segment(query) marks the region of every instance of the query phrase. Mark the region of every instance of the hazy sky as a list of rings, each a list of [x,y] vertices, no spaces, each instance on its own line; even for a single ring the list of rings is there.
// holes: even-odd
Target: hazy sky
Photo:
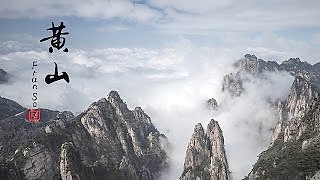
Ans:
[[[293,80],[288,74],[268,74],[269,79],[246,84],[248,91],[240,99],[231,100],[221,92],[221,82],[225,74],[233,71],[231,64],[247,53],[254,54],[259,58],[281,62],[291,57],[298,57],[311,63],[319,62],[320,54],[320,1],[283,0],[258,1],[248,0],[239,1],[233,0],[218,1],[208,0],[133,0],[73,0],[67,1],[57,0],[53,1],[37,0],[23,1],[9,0],[1,1],[0,14],[0,66],[11,75],[10,84],[0,85],[0,95],[14,100],[31,109],[32,85],[32,61],[38,60],[39,96],[39,107],[77,112],[82,112],[91,103],[107,95],[110,90],[117,90],[129,107],[140,106],[149,114],[159,130],[166,134],[173,145],[173,149],[170,153],[173,168],[166,175],[171,179],[176,179],[181,175],[186,147],[193,131],[194,125],[201,121],[205,128],[213,115],[205,109],[204,101],[214,96],[220,103],[224,101],[225,105],[214,117],[219,122],[224,133],[228,158],[235,179],[239,179],[248,174],[257,156],[270,143],[270,129],[274,125],[275,116],[266,101],[269,97],[284,99]],[[62,20],[66,27],[63,31],[71,33],[66,36],[66,46],[70,52],[55,51],[52,55],[48,53],[49,41],[39,43],[40,39],[52,35],[46,29],[50,27],[52,22],[59,24]],[[49,85],[45,84],[44,77],[55,69],[53,62],[57,62],[60,72],[65,71],[70,75],[70,83],[59,81]]]
[[[26,41],[37,44],[39,39],[47,36],[49,32],[44,30],[50,26],[51,21],[57,23],[64,21],[68,31],[71,32],[67,42],[68,46],[76,48],[135,47],[166,47],[168,43],[176,41],[182,37],[200,45],[222,47],[233,49],[240,48],[243,52],[256,53],[260,56],[267,54],[274,58],[298,56],[309,61],[319,58],[318,48],[320,41],[320,21],[319,2],[314,0],[287,0],[283,1],[273,0],[268,1],[250,0],[237,1],[233,0],[218,1],[210,0],[145,0],[73,0],[67,1],[57,0],[53,1],[37,0],[25,1],[11,0],[9,1],[1,1],[0,14],[0,40],[4,41],[9,40]]]

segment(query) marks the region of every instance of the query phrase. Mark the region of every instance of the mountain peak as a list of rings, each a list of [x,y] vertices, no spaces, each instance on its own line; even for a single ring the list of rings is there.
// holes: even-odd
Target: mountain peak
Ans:
[[[207,108],[211,110],[217,110],[218,108],[218,104],[216,100],[217,99],[212,98],[208,100],[207,101]]]
[[[117,91],[110,91],[108,95],[108,98],[107,98],[109,102],[113,104],[116,103],[124,104],[124,103]]]
[[[255,55],[245,54],[245,56],[244,56],[246,59],[256,61],[257,59],[257,57]]]
[[[111,91],[110,91],[108,96],[116,98],[120,98],[119,93],[117,91],[113,90]]]
[[[223,142],[224,142],[223,138],[218,122],[212,119],[208,125],[207,132],[205,134],[201,123],[199,123],[195,126],[193,134],[187,148],[185,161],[184,164],[184,170],[179,180],[200,179],[210,179],[229,180],[230,178],[228,166]],[[218,133],[216,133],[218,129]]]
[[[300,58],[290,58],[288,61],[288,62],[293,63],[300,63],[301,62]]]
[[[213,119],[212,118],[207,127],[207,131],[210,132],[215,128],[219,130],[221,133],[221,129],[218,123],[218,122]]]
[[[194,133],[200,133],[198,132],[204,133],[204,131],[203,127],[201,123],[198,123],[196,126],[195,124]]]

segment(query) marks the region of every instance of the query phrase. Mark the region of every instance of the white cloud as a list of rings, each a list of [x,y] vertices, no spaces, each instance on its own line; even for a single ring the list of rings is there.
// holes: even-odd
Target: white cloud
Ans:
[[[199,33],[226,32],[244,31],[245,32],[268,31],[285,29],[293,27],[314,27],[314,25],[319,24],[319,18],[320,14],[318,10],[319,2],[313,1],[305,1],[303,2],[298,0],[276,1],[249,1],[251,0],[239,1],[232,0],[226,1],[199,1],[193,0],[186,2],[181,0],[175,1],[171,1],[151,0],[152,5],[161,7],[166,10],[165,17],[162,19],[163,23],[158,25],[159,27],[168,32],[189,33]]]
[[[294,0],[278,1],[274,0],[270,1],[253,1],[249,0],[239,1],[234,0],[220,1],[204,0],[200,1],[196,0],[191,0],[187,1],[181,0],[172,1],[166,0],[151,0],[144,3],[127,0],[111,0],[107,1],[101,0],[89,0],[91,1],[79,0],[65,1],[59,0],[55,1],[41,0],[23,1],[15,0],[7,1],[1,0],[0,17],[5,18],[23,18],[27,17],[32,18],[60,17],[75,16],[84,18],[107,19],[119,18],[125,20],[148,24],[168,33],[189,34],[210,34],[216,32],[256,32],[265,31],[284,30],[296,27],[302,28],[305,27],[317,27],[320,22],[319,1],[306,1]]]
[[[276,99],[286,100],[289,90],[294,78],[287,73],[266,73],[263,79],[250,77],[250,82],[244,83],[245,91],[240,97],[233,99],[228,96],[221,96],[223,97],[219,111],[214,115],[215,119],[219,122],[224,134],[227,155],[229,162],[230,169],[234,179],[241,179],[249,173],[257,159],[258,155],[267,148],[270,143],[271,135],[272,131],[271,130],[275,125],[277,118],[275,111],[271,106],[270,101],[275,102]]]
[[[125,0],[111,0],[107,1],[101,0],[92,0],[88,1],[84,0],[78,0],[64,1],[60,0],[52,1],[44,0],[46,1],[39,0],[25,1],[13,0],[11,1],[1,1],[0,13],[0,17],[5,18],[26,18],[24,17],[33,18],[60,17],[70,16],[74,16],[86,18],[110,19],[115,18],[120,18],[131,21],[144,22],[150,21],[158,17],[159,15],[158,11],[152,9],[145,5],[138,4],[134,4],[133,1]]]

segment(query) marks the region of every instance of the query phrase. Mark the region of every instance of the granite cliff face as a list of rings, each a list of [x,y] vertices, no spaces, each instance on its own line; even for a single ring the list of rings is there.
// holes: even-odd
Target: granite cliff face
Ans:
[[[201,124],[196,125],[192,136],[187,148],[185,161],[184,164],[184,170],[179,180],[195,180],[193,179],[202,180],[229,180],[230,177],[227,160],[224,147],[224,139],[221,130],[217,121],[211,120],[205,132]]]
[[[301,79],[296,79],[292,87],[291,92],[286,102],[279,105],[279,121],[272,135],[272,143],[267,150],[261,153],[258,160],[249,174],[247,178],[251,180],[270,179],[297,179],[320,178],[316,174],[320,169],[320,134],[319,130],[320,126],[319,112],[320,108],[319,93],[314,87],[305,80],[301,86],[296,86]],[[305,91],[296,92],[303,89]]]
[[[47,110],[42,110],[41,119],[40,123],[35,124],[31,124],[25,121],[26,111],[22,108],[22,112],[9,114],[0,120],[0,141],[1,145],[0,154],[1,159],[0,168],[0,179],[60,179],[64,180],[75,179],[116,179],[149,180],[156,179],[167,166],[167,156],[161,144],[167,143],[166,137],[157,130],[152,123],[150,118],[142,109],[138,107],[133,110],[129,110],[116,91],[109,92],[108,98],[103,98],[98,101],[91,104],[87,110],[75,118],[71,112],[62,112]]]
[[[279,64],[275,62],[267,62],[258,59],[253,55],[246,55],[244,59],[239,60],[235,65],[238,69],[236,77],[240,83],[238,83],[227,90],[234,96],[240,96],[245,89],[238,88],[238,93],[233,93],[235,88],[239,87],[240,84],[248,80],[247,75],[255,77],[263,76],[263,72],[275,72],[286,71],[296,78],[293,83],[288,96],[286,100],[274,102],[275,111],[278,116],[278,121],[273,131],[271,139],[271,143],[267,150],[261,153],[257,162],[249,174],[245,179],[255,180],[276,179],[304,179],[313,177],[320,169],[320,153],[319,149],[320,145],[319,120],[319,97],[320,73],[318,64],[312,65],[305,62],[301,62],[299,58],[292,58]],[[224,87],[229,87],[228,81],[224,81]]]

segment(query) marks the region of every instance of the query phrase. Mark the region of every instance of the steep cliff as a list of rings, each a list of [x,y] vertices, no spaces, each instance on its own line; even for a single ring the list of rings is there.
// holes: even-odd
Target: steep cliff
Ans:
[[[277,133],[277,137],[268,149],[260,154],[258,160],[249,174],[247,178],[251,180],[273,179],[277,180],[288,179],[304,179],[314,176],[320,169],[320,137],[319,128],[320,120],[319,118],[320,102],[317,97],[308,111],[307,111],[306,115],[301,118],[294,118],[284,124],[282,129]]]
[[[230,179],[228,165],[224,147],[224,139],[221,130],[217,121],[211,120],[207,127],[207,131],[205,132],[201,124],[196,125],[192,136],[187,148],[185,161],[184,164],[184,170],[180,178],[182,180],[191,180],[195,179],[202,180],[226,180]]]
[[[115,179],[149,180],[156,179],[167,166],[167,156],[161,144],[167,142],[166,137],[157,130],[152,123],[150,118],[142,109],[138,107],[133,110],[129,110],[116,91],[111,91],[107,98],[103,98],[89,106],[89,108],[78,116],[74,117],[71,112],[61,112],[46,110],[42,110],[41,119],[40,123],[35,124],[31,124],[24,120],[25,112],[5,118],[1,120],[0,134],[3,135],[0,139],[1,146],[0,153],[1,158],[0,177],[3,173],[3,179],[9,179],[13,177],[20,179]]]
[[[279,101],[277,108],[279,116],[279,119],[272,135],[272,142],[268,149],[260,154],[258,160],[246,179],[252,180],[273,179],[277,180],[288,179],[304,179],[312,177],[316,172],[320,170],[320,142],[319,123],[320,125],[319,112],[320,105],[319,96],[320,92],[317,85],[317,80],[308,75],[312,74],[304,71],[312,69],[309,65],[304,64],[305,68],[302,66],[299,71],[295,71],[298,73],[293,83],[288,97],[285,102]],[[294,61],[300,64],[299,60],[295,59]]]

